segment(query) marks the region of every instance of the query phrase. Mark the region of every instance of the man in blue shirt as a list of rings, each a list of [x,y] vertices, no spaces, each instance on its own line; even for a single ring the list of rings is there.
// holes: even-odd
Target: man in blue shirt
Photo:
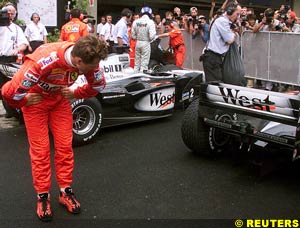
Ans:
[[[115,39],[114,44],[120,46],[129,46],[128,26],[129,22],[130,23],[132,16],[132,12],[130,9],[126,8],[124,8],[121,13],[121,17],[123,17],[116,23],[113,36]]]
[[[210,30],[210,38],[207,44],[203,60],[203,67],[204,69],[206,82],[213,81],[222,81],[222,72],[223,58],[229,49],[230,44],[232,44],[235,40],[235,36],[234,32],[230,28],[231,23],[236,21],[239,15],[241,10],[241,5],[231,2],[226,6],[224,14],[213,21]]]
[[[194,30],[192,34],[192,38],[195,39],[198,34],[200,34],[200,36],[203,42],[206,43],[208,41],[209,37],[209,24],[207,24],[206,19],[206,17],[202,15],[200,15],[197,22],[194,27]]]

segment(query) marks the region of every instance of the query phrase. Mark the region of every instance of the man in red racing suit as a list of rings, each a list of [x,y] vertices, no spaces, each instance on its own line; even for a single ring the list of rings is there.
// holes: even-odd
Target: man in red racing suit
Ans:
[[[52,132],[54,141],[55,154],[54,158],[55,162],[56,177],[60,190],[59,202],[65,206],[69,212],[76,214],[80,212],[80,204],[75,198],[71,188],[73,167],[72,130],[73,122],[71,106],[69,99],[76,98],[86,98],[93,97],[105,87],[105,80],[103,75],[99,68],[99,61],[107,57],[107,50],[104,42],[92,36],[85,36],[76,42],[76,44],[69,42],[48,43],[41,46],[32,54],[25,56],[25,61],[21,68],[12,79],[3,86],[2,91],[2,96],[11,106],[22,109],[30,147],[30,153],[33,181],[33,183],[38,195],[37,212],[38,217],[43,221],[52,219],[52,214],[50,206],[50,197],[49,193],[51,180],[50,145],[49,141],[48,126]],[[88,83],[84,86],[73,89],[69,88],[75,81],[80,73],[84,74]]]
[[[165,28],[167,32],[162,34],[158,34],[157,38],[170,37],[169,42],[169,46],[173,48],[174,51],[175,65],[179,67],[179,68],[183,68],[183,64],[185,59],[185,54],[186,50],[184,44],[182,33],[179,28],[176,28],[173,24],[171,20],[166,20],[166,22],[164,24]]]

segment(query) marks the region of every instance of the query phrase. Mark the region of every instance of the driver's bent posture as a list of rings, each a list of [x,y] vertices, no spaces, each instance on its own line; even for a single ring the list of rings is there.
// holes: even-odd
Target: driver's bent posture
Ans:
[[[76,44],[69,42],[61,42],[44,44],[38,48],[36,52],[25,57],[25,61],[21,68],[12,79],[3,86],[2,91],[2,96],[11,106],[22,109],[30,147],[30,154],[33,180],[34,187],[37,192],[37,217],[44,221],[51,220],[53,216],[50,205],[50,195],[49,195],[51,180],[50,145],[49,141],[48,126],[52,132],[54,140],[55,155],[54,157],[56,177],[60,190],[59,197],[59,202],[66,207],[69,212],[76,214],[80,212],[80,204],[75,198],[74,194],[71,187],[72,182],[73,164],[74,166],[72,143],[72,130],[73,122],[71,106],[69,99],[76,98],[86,98],[93,97],[105,87],[105,80],[103,75],[99,68],[99,61],[107,57],[106,43],[93,36],[85,36],[78,40]],[[88,83],[82,87],[74,89],[69,88],[81,73],[85,75]]]

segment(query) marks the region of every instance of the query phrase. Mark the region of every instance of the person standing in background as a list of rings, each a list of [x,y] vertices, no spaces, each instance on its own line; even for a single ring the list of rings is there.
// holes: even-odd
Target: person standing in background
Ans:
[[[14,5],[10,3],[8,3],[1,9],[3,10],[7,10],[8,17],[9,21],[7,25],[5,26],[0,26],[0,61],[5,62],[15,62],[18,54],[24,52],[27,47],[29,43],[24,34],[22,30],[17,24],[13,23],[17,13],[17,11]]]
[[[28,51],[28,53],[32,53],[36,48],[45,43],[47,43],[47,36],[48,34],[46,28],[40,21],[40,17],[37,13],[33,13],[30,19],[31,19],[32,22],[26,26],[25,31],[25,33],[24,31],[26,37],[29,42]]]
[[[64,41],[75,42],[84,36],[89,35],[88,27],[87,24],[84,23],[80,20],[82,20],[84,16],[79,9],[72,9],[71,12],[70,17],[70,21],[68,22],[62,27],[59,41]]]
[[[8,22],[4,26],[0,26],[0,62],[4,63],[17,62],[22,63],[23,54],[25,50],[29,44],[21,28],[17,24],[13,23],[17,13],[17,11],[14,5],[8,2],[1,10],[7,10],[8,18]],[[5,117],[10,118],[14,116],[15,110],[6,104],[6,103],[2,98],[3,105],[6,111]]]
[[[170,47],[172,47],[174,51],[175,64],[180,68],[183,68],[183,64],[185,59],[185,54],[186,50],[184,44],[182,33],[179,28],[175,27],[172,20],[166,20],[166,22],[164,24],[166,31],[166,33],[161,34],[157,35],[157,38],[170,37],[169,42],[169,46],[167,49]]]
[[[120,46],[129,46],[129,40],[128,29],[128,25],[131,21],[132,17],[132,12],[130,9],[126,8],[124,8],[121,13],[121,19],[116,23],[113,35],[114,35],[115,39],[114,44]]]
[[[141,9],[141,18],[138,19],[133,22],[132,29],[132,39],[136,40],[135,57],[134,71],[137,73],[138,72],[143,72],[144,70],[148,70],[149,61],[150,61],[151,50],[150,41],[151,41],[155,38],[156,34],[156,27],[154,22],[151,18],[150,20],[152,14],[152,10],[150,7],[146,6]]]
[[[107,14],[106,17],[106,23],[103,27],[99,35],[101,40],[107,41],[106,42],[109,48],[109,52],[111,52],[114,44],[114,39],[115,41],[114,35],[113,37],[115,25],[113,24],[112,23],[112,16],[111,14]]]
[[[100,21],[101,22],[97,25],[96,32],[100,39],[100,34],[102,29],[106,22],[106,20],[104,16],[101,16]]]
[[[227,5],[225,9],[225,13],[221,16],[215,19],[211,25],[210,30],[210,38],[207,46],[204,52],[203,61],[203,67],[204,69],[206,82],[215,81],[223,81],[223,75],[222,71],[223,65],[223,60],[225,55],[229,49],[230,44],[235,43],[235,34],[230,27],[231,23],[236,21],[239,15],[241,10],[241,5],[232,2]]]
[[[132,21],[130,25],[129,26],[128,32],[130,40],[130,50],[129,54],[130,60],[130,65],[128,65],[132,68],[134,68],[135,60],[135,54],[136,44],[136,40],[132,38],[132,32],[133,22],[141,17],[140,16],[138,13],[135,13],[132,18]]]

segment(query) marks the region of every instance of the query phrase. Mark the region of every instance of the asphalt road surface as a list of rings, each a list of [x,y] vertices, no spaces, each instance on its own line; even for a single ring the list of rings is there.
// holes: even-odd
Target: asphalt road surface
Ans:
[[[75,167],[73,188],[82,206],[82,214],[75,216],[67,213],[65,209],[58,204],[58,189],[54,176],[52,181],[51,200],[54,213],[54,221],[43,225],[36,217],[36,198],[32,183],[27,140],[24,126],[5,129],[0,129],[0,161],[1,165],[0,186],[1,191],[0,202],[0,227],[59,227],[63,226],[68,227],[111,227],[111,223],[118,227],[151,227],[184,227],[206,227],[203,223],[209,223],[208,227],[221,227],[218,222],[231,224],[231,219],[260,219],[299,218],[300,191],[299,176],[299,164],[295,163],[281,166],[266,176],[260,177],[257,173],[257,168],[246,161],[237,162],[227,155],[214,158],[206,158],[193,155],[182,142],[180,129],[183,112],[177,112],[171,118],[102,130],[91,144],[75,148]],[[233,224],[225,227],[236,227]]]

